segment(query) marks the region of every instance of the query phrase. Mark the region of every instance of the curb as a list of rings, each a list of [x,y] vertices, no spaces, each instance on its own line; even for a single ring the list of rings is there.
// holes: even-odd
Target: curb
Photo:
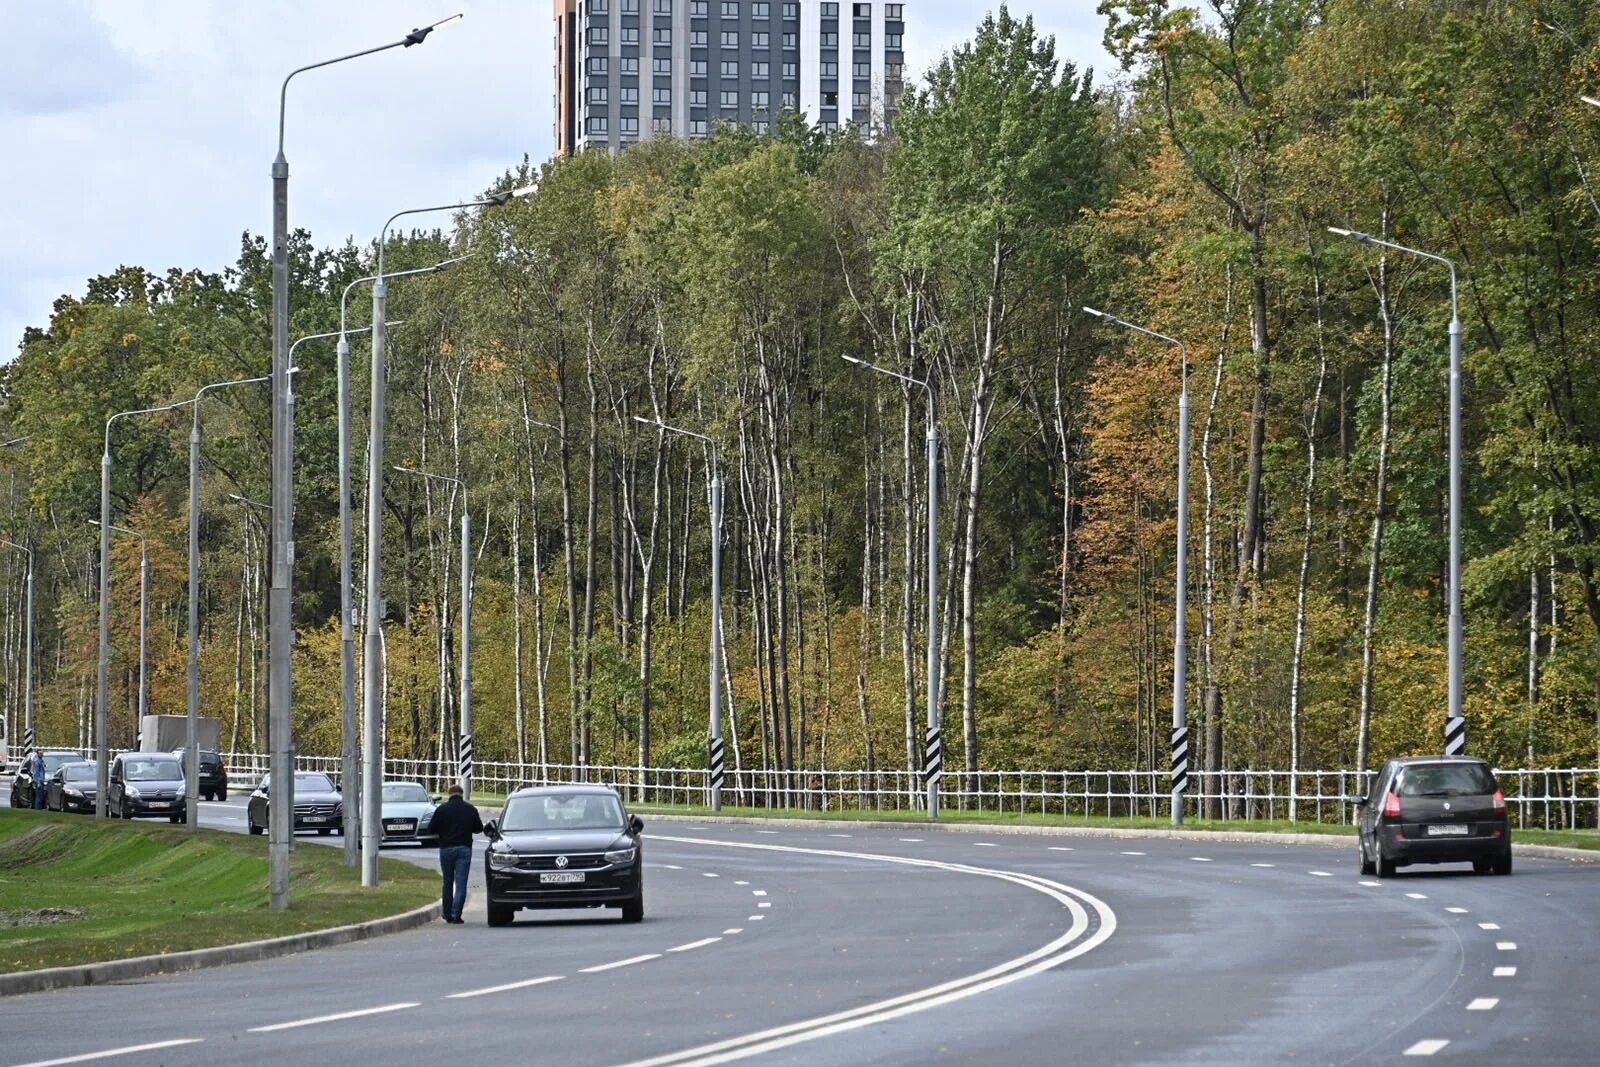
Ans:
[[[161,974],[170,974],[226,965],[265,960],[314,949],[330,947],[408,930],[425,924],[438,917],[443,906],[438,901],[411,911],[365,922],[252,942],[88,964],[36,970],[0,975],[0,997],[109,983]]]
[[[1159,839],[1341,848],[1355,847],[1355,836],[1318,833],[1278,833],[1255,831],[1177,830],[1172,829],[1018,825],[861,820],[837,820],[714,815],[700,816],[664,813],[642,813],[647,819],[679,823],[750,825],[836,830],[843,825],[866,829],[935,831],[957,833],[1022,836],[1128,839]],[[1531,858],[1567,860],[1584,863],[1600,863],[1600,851],[1543,845],[1513,843],[1514,854]]]

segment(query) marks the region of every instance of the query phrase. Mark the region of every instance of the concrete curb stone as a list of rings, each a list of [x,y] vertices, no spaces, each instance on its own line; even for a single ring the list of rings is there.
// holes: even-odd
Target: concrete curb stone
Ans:
[[[76,987],[98,985],[161,974],[170,974],[245,962],[253,962],[397,933],[426,924],[439,917],[443,905],[438,901],[403,913],[365,922],[252,942],[72,966],[42,969],[0,975],[0,997]]]

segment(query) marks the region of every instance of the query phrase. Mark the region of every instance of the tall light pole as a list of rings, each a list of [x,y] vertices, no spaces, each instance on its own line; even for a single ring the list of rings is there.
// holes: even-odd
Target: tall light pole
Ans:
[[[413,31],[396,41],[294,69],[283,81],[280,93],[277,154],[273,164],[273,418],[271,480],[273,536],[273,553],[269,613],[269,720],[272,734],[271,791],[278,801],[269,806],[269,901],[274,911],[289,907],[289,856],[292,833],[292,806],[283,801],[292,798],[293,773],[292,718],[293,422],[289,346],[288,239],[287,198],[289,169],[284,150],[286,96],[289,83],[297,74],[399,47],[407,48],[422,43],[433,30],[463,17],[459,14]]]
[[[384,267],[388,230],[398,218],[417,214],[461,210],[482,206],[501,206],[537,191],[536,184],[505,191],[476,201],[399,211],[389,217],[381,228],[377,246],[378,271],[374,279],[368,453],[366,624],[364,635],[363,738],[360,830],[363,886],[378,886],[378,861],[381,842],[382,722],[382,545],[384,482],[384,427],[386,407],[386,334],[387,278]]]
[[[107,818],[108,768],[109,761],[108,716],[110,632],[109,627],[109,567],[111,520],[110,494],[112,461],[110,445],[113,424],[119,419],[140,415],[161,413],[178,409],[194,401],[186,400],[172,404],[115,413],[106,419],[101,467],[99,574],[99,634],[95,720],[95,742],[97,770],[96,817]]]
[[[635,415],[635,421],[655,427],[663,433],[673,433],[700,440],[707,445],[710,455],[708,486],[710,522],[712,623],[710,636],[709,705],[710,720],[709,761],[709,779],[712,811],[720,811],[725,773],[725,748],[721,729],[722,619],[721,573],[721,484],[717,445],[710,436]]]
[[[353,546],[351,486],[351,414],[349,383],[349,346],[347,324],[347,304],[350,293],[358,285],[377,280],[375,275],[351,281],[342,291],[337,349],[337,376],[339,448],[338,463],[340,528],[341,724],[341,782],[344,798],[345,821],[342,836],[344,858],[347,866],[355,866],[359,860],[361,778],[355,698],[355,659],[353,591]],[[468,257],[457,257],[429,267],[395,273],[389,277],[441,271]]]
[[[35,744],[33,667],[34,655],[34,553],[31,548],[5,539],[0,539],[0,544],[24,553],[27,559],[25,585],[25,649],[24,678],[25,738],[24,759],[31,752]],[[1,756],[4,748],[0,748]]]
[[[1463,673],[1463,629],[1461,603],[1461,351],[1462,326],[1459,314],[1456,266],[1453,261],[1443,256],[1387,241],[1362,232],[1330,226],[1328,231],[1360,242],[1394,250],[1442,264],[1449,270],[1452,315],[1448,327],[1449,355],[1448,384],[1449,390],[1448,499],[1449,549],[1448,578],[1448,708],[1445,729],[1445,755],[1459,755],[1465,750],[1466,728],[1462,705]]]
[[[935,820],[939,814],[940,782],[942,771],[942,737],[939,706],[938,601],[938,432],[934,389],[928,380],[916,379],[873,363],[845,355],[841,357],[850,363],[921,388],[925,391],[927,404],[926,456],[927,476],[927,650],[926,654],[927,716],[924,771],[928,817]]]
[[[1187,664],[1186,615],[1188,529],[1188,463],[1190,428],[1190,410],[1187,378],[1189,355],[1186,345],[1176,338],[1129,322],[1109,313],[1085,306],[1085,312],[1119,327],[1174,345],[1179,349],[1181,361],[1181,384],[1179,400],[1179,437],[1177,449],[1177,501],[1176,564],[1174,603],[1174,644],[1172,678],[1172,707],[1170,793],[1172,826],[1182,826],[1183,802],[1188,776],[1188,732],[1186,716],[1186,670]]]
[[[461,551],[460,573],[461,587],[459,700],[460,712],[458,751],[458,779],[464,794],[470,799],[473,774],[472,710],[471,705],[470,651],[472,583],[471,526],[466,482],[461,479],[402,466],[394,466],[394,471],[432,480],[450,483],[460,488],[463,508],[460,523]]]
[[[134,529],[113,524],[108,529],[138,538],[140,545],[140,587],[138,696],[137,700],[138,714],[138,730],[142,731],[144,719],[148,713],[148,665],[147,646],[149,571],[146,534]],[[102,525],[98,520],[89,520],[90,524],[98,527]]]

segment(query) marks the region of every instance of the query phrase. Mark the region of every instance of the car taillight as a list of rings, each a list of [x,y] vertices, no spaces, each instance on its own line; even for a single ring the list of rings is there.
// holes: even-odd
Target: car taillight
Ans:
[[[1508,808],[1502,791],[1498,790],[1493,794],[1493,808],[1496,813],[1504,814]]]
[[[1389,817],[1399,818],[1401,814],[1400,804],[1398,795],[1394,793],[1389,793],[1386,797],[1384,804],[1383,812],[1384,816]]]

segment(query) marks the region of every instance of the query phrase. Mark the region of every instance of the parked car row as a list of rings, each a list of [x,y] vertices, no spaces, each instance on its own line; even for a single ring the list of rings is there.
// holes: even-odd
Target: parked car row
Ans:
[[[128,819],[139,817],[164,817],[174,824],[185,820],[191,796],[183,771],[183,750],[173,753],[127,751],[114,756],[108,768],[107,811],[113,817]],[[97,764],[72,750],[44,751],[45,775],[45,807],[51,811],[93,813],[98,793]],[[227,799],[226,769],[218,752],[199,752],[199,797]],[[9,797],[12,808],[31,808],[35,806],[35,787],[26,762],[12,778]]]

